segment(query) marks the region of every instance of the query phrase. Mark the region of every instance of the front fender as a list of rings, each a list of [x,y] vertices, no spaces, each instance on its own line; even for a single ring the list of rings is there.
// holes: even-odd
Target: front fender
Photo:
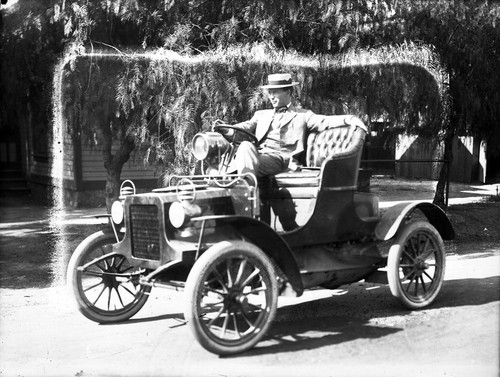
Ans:
[[[425,202],[408,202],[398,204],[388,209],[376,227],[375,232],[376,238],[384,241],[392,238],[396,233],[403,221],[407,218],[418,208],[426,217],[430,224],[434,226],[444,240],[450,240],[455,238],[455,232],[451,223],[447,216],[441,208],[431,203]]]
[[[242,216],[225,216],[223,217],[218,217],[217,221],[231,226],[239,232],[244,238],[248,239],[266,253],[276,264],[281,269],[288,279],[297,296],[301,296],[304,290],[297,263],[289,247],[282,237],[266,224],[253,218]]]

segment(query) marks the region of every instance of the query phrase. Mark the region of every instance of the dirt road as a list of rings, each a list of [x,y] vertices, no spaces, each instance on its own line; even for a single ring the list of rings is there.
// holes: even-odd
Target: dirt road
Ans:
[[[388,288],[357,283],[340,289],[307,291],[300,299],[280,298],[278,315],[266,339],[250,352],[229,358],[220,358],[207,352],[194,340],[183,322],[182,294],[156,288],[146,305],[132,321],[111,325],[99,325],[87,320],[75,310],[63,284],[67,259],[76,245],[87,235],[101,228],[103,221],[81,217],[105,209],[75,210],[59,213],[50,208],[22,200],[0,200],[0,376],[338,376],[499,376],[500,260],[500,203],[461,205],[453,204],[447,212],[459,236],[456,243],[447,244],[447,268],[444,286],[436,302],[425,310],[410,312],[402,308],[391,296]],[[432,188],[425,184],[412,183],[403,187],[376,182],[381,192],[382,206],[388,206],[394,201],[406,198],[430,200]],[[495,188],[473,187],[453,187],[452,193],[457,201],[470,202],[492,194]]]
[[[410,312],[401,308],[391,296],[387,287],[357,284],[332,291],[326,290],[308,291],[303,298],[281,298],[276,320],[266,340],[249,352],[229,358],[220,358],[207,352],[194,340],[183,322],[182,309],[182,294],[157,289],[141,312],[132,320],[122,324],[100,325],[87,320],[73,309],[63,288],[4,289],[0,290],[2,311],[0,326],[1,376],[368,376],[498,376],[499,334],[498,320],[500,313],[498,285],[500,277],[500,248],[485,254],[449,257],[446,279],[441,295],[432,307],[425,310]]]

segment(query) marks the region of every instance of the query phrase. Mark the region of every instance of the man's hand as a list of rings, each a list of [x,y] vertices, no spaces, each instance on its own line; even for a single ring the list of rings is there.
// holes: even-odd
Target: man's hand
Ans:
[[[235,131],[232,129],[225,127],[223,127],[227,124],[218,119],[217,119],[212,126],[212,131],[218,132],[219,133],[225,136],[230,137],[234,134]]]
[[[344,121],[345,124],[348,125],[352,126],[356,126],[366,131],[367,131],[367,129],[363,122],[358,117],[354,116],[348,116]]]
[[[218,127],[221,125],[225,125],[225,124],[222,120],[218,119],[214,121],[211,128],[211,131],[219,132]]]

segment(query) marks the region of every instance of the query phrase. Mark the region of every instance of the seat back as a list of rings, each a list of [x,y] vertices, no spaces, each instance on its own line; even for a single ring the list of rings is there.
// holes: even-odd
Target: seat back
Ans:
[[[306,162],[308,167],[321,167],[320,180],[320,187],[330,187],[355,189],[357,184],[358,175],[362,152],[366,134],[366,130],[354,125],[346,125],[325,130],[319,133],[309,135],[308,140]]]
[[[306,163],[306,167],[321,167],[324,161],[334,158],[343,158],[347,156],[354,155],[361,152],[365,138],[365,131],[359,127],[346,125],[344,126],[327,129],[321,132],[314,132],[309,135],[307,140]]]

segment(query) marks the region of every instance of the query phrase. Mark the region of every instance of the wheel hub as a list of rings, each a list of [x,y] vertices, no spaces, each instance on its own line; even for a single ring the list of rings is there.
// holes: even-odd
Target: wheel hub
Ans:
[[[119,284],[115,276],[104,274],[102,277],[103,284],[107,287],[110,288],[114,288],[116,289],[119,285]],[[103,272],[108,273],[118,273],[117,269],[113,266],[112,265]]]
[[[415,266],[418,271],[424,271],[428,269],[429,268],[429,264],[424,261],[420,260],[417,260]]]
[[[224,307],[228,310],[233,313],[237,310],[240,309],[242,304],[246,303],[247,299],[242,293],[242,290],[238,287],[231,287],[228,293],[224,298]]]

